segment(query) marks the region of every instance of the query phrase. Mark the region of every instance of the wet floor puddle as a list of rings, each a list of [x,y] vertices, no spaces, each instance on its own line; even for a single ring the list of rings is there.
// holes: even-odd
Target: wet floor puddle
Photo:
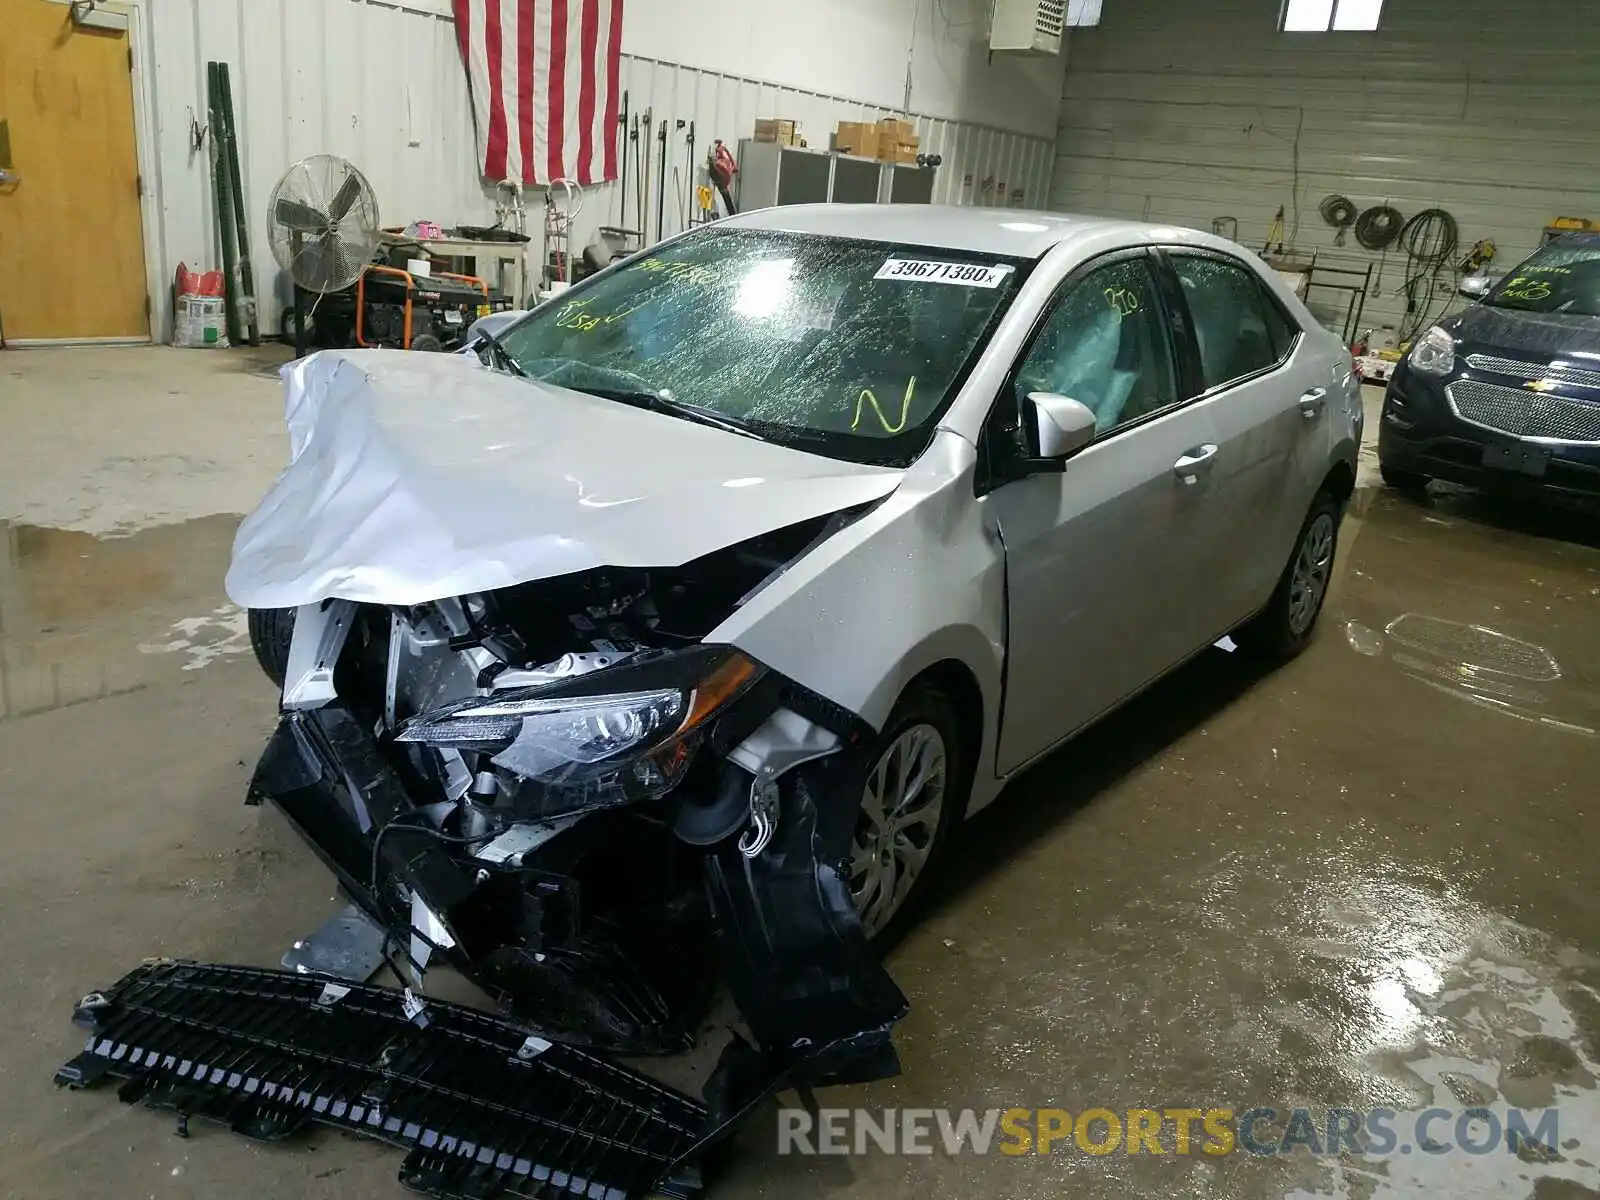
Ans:
[[[79,532],[0,522],[0,719],[45,711],[129,691],[250,652],[243,611],[226,601],[222,585],[238,517],[215,516],[105,539]]]
[[[1520,721],[1585,738],[1600,737],[1600,517],[1508,506],[1467,492],[1442,492],[1425,507],[1384,492],[1375,494],[1345,568],[1345,590],[1328,615],[1352,651],[1380,662],[1416,687]]]

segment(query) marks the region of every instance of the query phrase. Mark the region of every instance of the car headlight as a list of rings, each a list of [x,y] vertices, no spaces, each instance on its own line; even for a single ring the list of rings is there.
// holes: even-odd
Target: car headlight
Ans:
[[[705,672],[686,684],[590,694],[552,694],[548,685],[469,698],[413,717],[395,734],[398,742],[488,752],[495,764],[516,775],[568,794],[573,803],[619,803],[661,795],[681,780],[713,716],[759,677],[759,667],[737,651],[717,652],[696,662]]]
[[[1428,374],[1441,376],[1449,374],[1455,367],[1455,340],[1449,332],[1435,325],[1415,341],[1408,357],[1409,365],[1414,369]]]

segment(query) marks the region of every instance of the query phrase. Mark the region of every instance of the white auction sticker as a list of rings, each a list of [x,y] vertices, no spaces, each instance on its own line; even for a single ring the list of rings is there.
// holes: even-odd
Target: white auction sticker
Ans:
[[[875,274],[874,279],[888,279],[918,282],[933,282],[974,287],[996,288],[1013,269],[1010,265],[994,265],[891,258],[884,263]]]

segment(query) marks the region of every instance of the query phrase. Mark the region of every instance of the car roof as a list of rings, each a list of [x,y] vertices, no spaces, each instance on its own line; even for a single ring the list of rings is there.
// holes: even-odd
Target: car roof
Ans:
[[[1158,242],[1208,245],[1238,253],[1238,248],[1222,239],[1193,230],[1115,219],[1013,208],[988,208],[910,204],[812,204],[779,206],[743,213],[715,223],[720,227],[771,230],[946,248],[1035,260],[1062,242],[1098,235],[1125,235],[1128,244]]]

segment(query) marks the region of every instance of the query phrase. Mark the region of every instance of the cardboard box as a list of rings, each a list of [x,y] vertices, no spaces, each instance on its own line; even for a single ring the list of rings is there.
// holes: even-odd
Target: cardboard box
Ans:
[[[878,158],[879,138],[878,126],[874,123],[858,122],[840,122],[831,138],[830,147],[835,152],[872,158]]]
[[[830,147],[835,152],[867,157],[893,163],[914,162],[919,150],[919,139],[910,123],[896,119],[886,119],[875,123],[861,122],[840,122],[831,140]]]
[[[907,142],[880,140],[878,157],[881,161],[898,164],[914,163],[919,153],[918,139],[914,138]]]
[[[877,157],[882,161],[894,163],[905,163],[914,162],[918,154],[919,140],[913,125],[905,121],[891,118],[879,121],[876,126],[878,139]]]
[[[787,146],[797,145],[797,125],[793,119],[758,119],[755,123],[754,140],[758,142],[775,143]]]

